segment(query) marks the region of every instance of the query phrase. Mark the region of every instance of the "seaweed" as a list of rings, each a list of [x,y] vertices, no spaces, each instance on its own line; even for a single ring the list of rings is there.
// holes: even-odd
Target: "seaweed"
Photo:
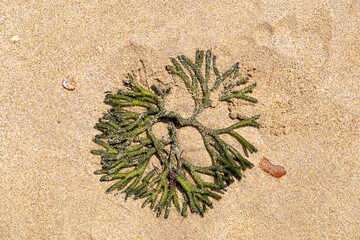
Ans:
[[[185,118],[176,112],[166,110],[165,105],[166,96],[171,92],[171,86],[155,85],[151,89],[146,89],[135,81],[132,75],[128,74],[128,79],[124,82],[130,91],[119,90],[116,94],[106,94],[105,102],[113,107],[100,119],[95,127],[103,133],[95,136],[94,142],[102,146],[102,150],[93,150],[92,154],[101,156],[102,169],[94,172],[101,175],[100,181],[109,181],[118,180],[106,190],[107,194],[115,190],[125,192],[125,199],[132,195],[136,199],[145,198],[142,208],[149,204],[159,217],[163,211],[166,219],[173,205],[182,216],[186,218],[189,207],[191,213],[197,213],[202,216],[208,208],[213,208],[212,199],[221,199],[221,195],[235,179],[241,180],[244,169],[254,167],[237,149],[224,141],[220,136],[225,134],[229,135],[238,141],[246,152],[254,153],[258,150],[235,130],[246,126],[259,127],[257,121],[259,114],[247,119],[243,119],[228,127],[220,129],[212,129],[203,125],[196,117],[205,109],[211,106],[210,96],[223,85],[223,90],[219,93],[218,101],[228,101],[232,99],[240,99],[254,103],[258,100],[246,94],[251,93],[256,83],[246,86],[240,90],[234,90],[236,86],[244,85],[249,82],[249,77],[239,78],[239,63],[235,64],[228,70],[221,74],[216,65],[216,57],[209,50],[205,52],[197,50],[194,62],[182,55],[171,59],[172,65],[165,66],[168,72],[180,78],[189,92],[195,104],[194,110],[190,118]],[[177,130],[190,125],[200,133],[211,163],[205,167],[197,166],[183,157],[178,146]],[[170,137],[159,139],[155,136],[153,126],[159,122],[166,123]],[[150,159],[153,155],[159,160],[160,168],[150,164]],[[204,175],[210,176],[213,181],[204,181]],[[225,82],[231,82],[224,87],[224,81],[229,78],[233,78]],[[212,76],[214,81],[209,81]]]

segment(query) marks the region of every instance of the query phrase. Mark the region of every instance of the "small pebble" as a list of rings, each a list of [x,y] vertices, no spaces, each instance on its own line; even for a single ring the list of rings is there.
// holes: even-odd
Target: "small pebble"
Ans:
[[[103,50],[102,47],[98,46],[95,48],[96,54],[100,55],[101,53],[102,55]]]
[[[77,84],[76,80],[71,77],[67,76],[69,77],[67,77],[64,79],[62,84],[64,88],[71,91],[75,89],[76,88],[76,84]]]
[[[13,36],[11,39],[12,44],[13,43],[17,43],[19,41],[19,37],[17,36]]]
[[[275,165],[271,163],[268,159],[264,158],[259,163],[262,168],[265,172],[267,172],[272,176],[276,178],[279,178],[285,175],[286,173],[286,171],[284,167],[280,165]]]

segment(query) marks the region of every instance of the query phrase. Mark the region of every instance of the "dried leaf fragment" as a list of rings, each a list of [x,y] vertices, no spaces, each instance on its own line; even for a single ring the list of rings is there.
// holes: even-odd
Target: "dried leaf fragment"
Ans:
[[[64,79],[62,84],[64,88],[71,91],[75,89],[77,84],[76,80],[74,78],[67,76],[69,77],[67,77]]]
[[[269,173],[270,175],[274,177],[279,178],[285,175],[286,173],[286,171],[284,167],[280,165],[275,165],[271,163],[268,159],[264,158],[259,163],[261,167],[264,171]]]

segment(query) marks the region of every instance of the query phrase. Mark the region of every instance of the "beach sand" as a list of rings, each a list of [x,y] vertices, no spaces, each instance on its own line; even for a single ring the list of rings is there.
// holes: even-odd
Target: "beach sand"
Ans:
[[[78,1],[69,1],[1,1],[0,6],[0,156],[1,190],[0,201],[0,239],[341,239],[359,239],[360,206],[360,120],[360,1],[201,1],[197,3],[193,1]],[[124,202],[124,194],[104,194],[111,183],[100,182],[93,172],[101,168],[99,157],[89,152],[99,147],[91,140],[98,132],[93,126],[109,107],[103,103],[105,92],[119,89],[128,72],[134,73],[143,85],[152,84],[159,80],[169,84],[180,81],[167,73],[164,67],[170,63],[170,58],[183,54],[193,59],[196,49],[210,50],[216,55],[219,69],[224,70],[239,60],[241,73],[253,75],[249,81],[258,83],[251,96],[258,98],[259,104],[221,103],[204,113],[200,120],[207,126],[224,127],[236,121],[229,118],[260,115],[261,128],[243,128],[238,131],[259,149],[248,158],[256,167],[246,170],[242,180],[232,184],[219,202],[214,200],[214,208],[207,211],[203,219],[195,213],[183,219],[173,208],[168,219],[158,218],[148,207],[141,209],[142,201],[130,199]],[[192,143],[202,141],[197,134],[185,129],[182,134],[183,155],[193,161],[206,158],[206,151]],[[182,84],[175,84],[168,101],[169,107],[186,114],[191,103]],[[286,168],[287,174],[278,180],[260,169],[259,162],[264,157]],[[63,89],[62,83],[67,76],[78,81],[74,91]],[[19,37],[17,43],[10,40],[15,36]]]

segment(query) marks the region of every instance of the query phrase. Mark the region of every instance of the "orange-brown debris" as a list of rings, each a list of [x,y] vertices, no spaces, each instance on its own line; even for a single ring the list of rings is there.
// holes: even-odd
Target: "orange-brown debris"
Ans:
[[[286,171],[284,167],[280,165],[275,165],[271,163],[268,159],[264,158],[259,163],[262,168],[265,172],[267,172],[272,176],[278,178],[279,178],[285,175],[286,173]]]

